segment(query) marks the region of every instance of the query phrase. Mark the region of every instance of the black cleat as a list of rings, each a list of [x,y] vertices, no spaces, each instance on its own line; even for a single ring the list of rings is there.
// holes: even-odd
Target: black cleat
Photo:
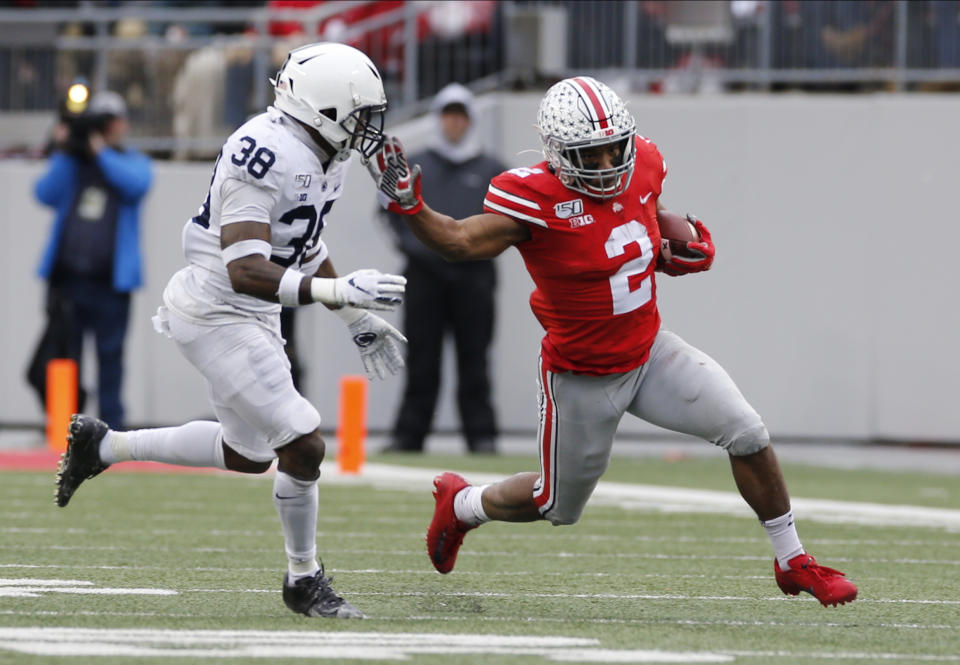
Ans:
[[[322,565],[320,569],[314,576],[301,578],[291,585],[288,574],[284,576],[283,599],[288,608],[297,613],[312,617],[349,618],[365,618],[364,614],[339,596],[330,585],[334,578],[325,576]]]
[[[70,420],[67,451],[61,455],[56,481],[55,499],[58,506],[65,507],[81,483],[99,474],[109,466],[101,461],[99,454],[99,444],[109,430],[106,423],[90,416],[75,413]]]

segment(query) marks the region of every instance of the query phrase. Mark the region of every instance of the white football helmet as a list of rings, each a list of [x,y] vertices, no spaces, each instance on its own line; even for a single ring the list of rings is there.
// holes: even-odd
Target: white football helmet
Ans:
[[[382,130],[387,102],[381,77],[375,65],[364,53],[352,47],[337,43],[314,43],[292,50],[274,79],[270,79],[275,91],[274,106],[318,131],[337,151],[335,159],[346,160],[352,150],[359,152],[364,162],[378,150],[384,138]]]
[[[586,75],[562,80],[548,90],[539,107],[538,126],[546,160],[566,187],[594,198],[609,199],[622,193],[629,186],[635,159],[635,121],[618,95],[602,82]],[[591,168],[592,164],[585,164],[582,154],[584,150],[611,145],[616,148],[613,167],[609,168]]]

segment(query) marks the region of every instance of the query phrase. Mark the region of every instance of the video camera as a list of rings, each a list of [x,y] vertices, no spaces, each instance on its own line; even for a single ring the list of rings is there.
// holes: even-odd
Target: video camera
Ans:
[[[60,120],[68,128],[68,136],[61,146],[64,151],[78,158],[89,159],[93,158],[90,145],[90,137],[92,133],[102,133],[106,128],[113,114],[93,112],[89,107],[90,96],[88,87],[80,81],[70,86],[66,98],[61,104],[60,115]]]

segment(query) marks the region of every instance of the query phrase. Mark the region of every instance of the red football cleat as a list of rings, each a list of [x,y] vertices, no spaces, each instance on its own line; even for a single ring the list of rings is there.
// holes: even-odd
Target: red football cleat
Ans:
[[[824,606],[842,604],[855,600],[858,592],[857,586],[845,578],[844,573],[828,567],[818,565],[813,556],[805,553],[792,558],[788,563],[790,569],[783,571],[775,558],[775,575],[778,586],[785,594],[796,595],[801,591],[809,592]]]
[[[469,487],[469,483],[457,473],[445,472],[434,479],[435,512],[428,529],[426,539],[428,555],[435,569],[442,574],[448,573],[453,569],[459,549],[467,531],[477,527],[464,524],[456,517],[453,504],[455,495],[464,488]]]

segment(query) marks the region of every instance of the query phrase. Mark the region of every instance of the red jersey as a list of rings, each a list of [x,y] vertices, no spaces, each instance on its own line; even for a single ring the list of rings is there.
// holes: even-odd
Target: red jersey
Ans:
[[[507,216],[529,227],[532,238],[516,245],[536,286],[530,298],[531,309],[546,332],[540,352],[548,370],[600,375],[629,371],[645,363],[660,326],[654,272],[660,237],[657,221],[657,203],[666,173],[665,163],[656,145],[640,137],[636,138],[636,160],[630,186],[616,198],[599,201],[565,187],[544,162],[528,168],[511,169],[492,179],[483,205],[486,212]]]

